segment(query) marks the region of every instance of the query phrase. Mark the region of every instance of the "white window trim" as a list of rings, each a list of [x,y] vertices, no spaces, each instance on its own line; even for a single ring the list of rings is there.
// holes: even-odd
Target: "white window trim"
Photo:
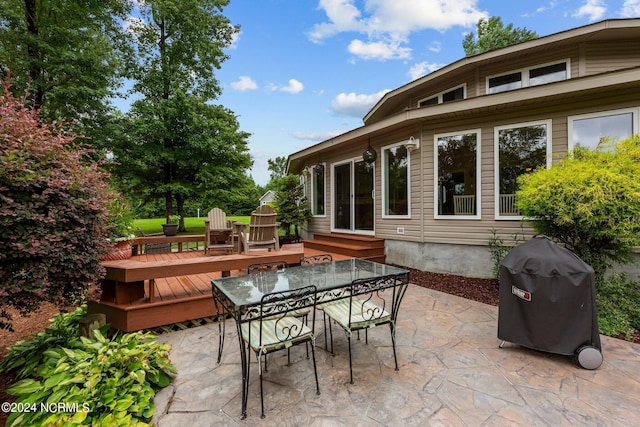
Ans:
[[[529,83],[529,71],[535,69],[557,64],[563,63],[563,61],[566,65],[567,80],[571,79],[571,66],[570,57],[562,60],[553,61],[524,68],[518,69],[513,70],[508,72],[504,72],[497,74],[487,76],[485,80],[485,93],[489,95],[490,94],[495,94],[504,92],[509,90],[507,90],[494,93],[490,93],[490,89],[489,84],[490,79],[503,76],[520,72],[521,76],[521,87],[518,89],[522,89],[527,87],[531,87]],[[539,84],[534,86],[540,86]],[[511,89],[514,90],[519,90],[517,89]]]
[[[480,127],[475,129],[465,130],[453,132],[436,134],[434,136],[434,174],[433,178],[434,182],[434,219],[458,220],[481,219],[481,147],[481,131]],[[477,138],[476,155],[476,215],[438,215],[438,139],[442,137],[456,136],[466,134],[470,134],[475,133]]]
[[[547,126],[546,166],[548,170],[552,164],[552,120],[550,119],[537,121],[524,122],[498,126],[494,127],[494,219],[499,220],[522,220],[524,216],[514,216],[500,215],[499,206],[499,131],[506,129],[511,129],[530,126],[543,125]]]
[[[568,151],[570,152],[575,148],[575,143],[573,140],[573,131],[574,121],[602,117],[626,114],[631,113],[632,115],[632,136],[640,132],[640,107],[632,107],[630,108],[611,110],[605,110],[592,113],[568,116],[567,121],[568,130],[567,134],[568,142]]]
[[[313,218],[326,218],[327,212],[327,186],[326,188],[327,180],[327,167],[326,163],[317,163],[324,167],[323,179],[324,191],[324,214],[320,215],[313,214]],[[316,185],[314,176],[310,179],[311,183],[311,206],[312,212],[315,212],[315,187]],[[314,165],[311,173],[315,175],[315,165]]]
[[[408,215],[393,215],[385,214],[388,200],[387,199],[387,174],[386,176],[387,168],[384,154],[385,150],[405,145],[407,141],[403,141],[394,144],[381,147],[382,161],[382,172],[381,176],[382,186],[382,219],[411,219],[411,154],[407,149],[407,179]]]
[[[463,88],[463,99],[467,99],[467,84],[465,83],[460,85],[459,85],[443,91],[439,93],[431,95],[419,100],[417,103],[417,107],[422,108],[426,108],[424,107],[420,107],[420,104],[425,101],[433,98],[436,97],[438,98],[438,105],[443,103],[442,98],[444,94],[454,91],[460,88]]]
[[[350,184],[352,192],[351,197],[353,197],[354,179],[353,168],[356,162],[364,161],[362,156],[360,156],[342,160],[338,162],[332,163],[332,176],[334,181],[331,185],[335,185],[335,168],[342,165],[350,163],[352,168],[350,180]],[[349,232],[354,234],[375,236],[376,217],[375,219],[376,204],[377,200],[375,196],[376,192],[376,166],[374,161],[373,166],[373,186],[374,218],[374,230],[369,231],[359,230],[352,228]],[[331,193],[331,201],[332,211],[330,217],[330,228],[331,232],[345,233],[345,229],[337,229],[335,225],[335,216],[333,211],[337,205],[335,198],[336,198],[336,192],[332,190]],[[352,214],[350,221],[354,223],[355,219]]]

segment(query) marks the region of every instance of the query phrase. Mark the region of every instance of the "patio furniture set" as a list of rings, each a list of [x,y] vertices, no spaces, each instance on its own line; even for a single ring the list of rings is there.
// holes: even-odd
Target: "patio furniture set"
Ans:
[[[317,336],[315,329],[316,312],[323,312],[326,350],[333,353],[333,341],[332,324],[336,324],[345,332],[349,345],[350,382],[353,383],[351,337],[354,332],[364,331],[368,341],[368,329],[383,324],[389,324],[396,371],[398,367],[396,352],[396,321],[400,305],[409,283],[409,272],[404,269],[356,258],[334,261],[329,253],[300,259],[300,266],[290,268],[283,262],[263,262],[248,267],[248,274],[212,280],[212,294],[217,313],[227,313],[218,317],[219,337],[217,363],[221,361],[224,345],[226,314],[233,318],[237,331],[241,362],[242,389],[241,418],[246,418],[249,387],[251,353],[255,353],[260,381],[261,415],[264,419],[264,393],[261,376],[266,367],[268,354],[303,344],[307,345],[307,358],[310,345],[316,385],[316,394],[321,394],[316,367],[315,344]],[[328,326],[331,345],[326,344]]]

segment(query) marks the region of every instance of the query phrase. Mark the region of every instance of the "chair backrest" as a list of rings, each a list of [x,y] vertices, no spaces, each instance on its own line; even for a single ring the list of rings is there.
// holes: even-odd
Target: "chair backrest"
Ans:
[[[509,215],[520,216],[521,214],[518,208],[516,194],[499,194],[500,200],[500,215]]]
[[[249,243],[254,242],[263,242],[277,239],[278,235],[277,214],[271,206],[265,204],[260,206],[252,212],[249,227]]]
[[[315,308],[316,300],[316,287],[313,285],[295,289],[274,292],[263,295],[260,305],[253,307],[246,312],[245,319],[250,322],[260,322],[259,328],[260,340],[261,346],[263,341],[263,336],[267,335],[271,337],[275,337],[278,341],[282,342],[294,340],[298,337],[302,336],[306,331],[298,326],[303,325],[298,321],[291,321],[295,317],[288,315],[292,311],[302,309],[308,307]],[[314,331],[315,321],[309,320],[309,328]],[[248,331],[255,331],[251,326]],[[316,311],[312,309],[312,314]]]
[[[333,261],[332,254],[317,254],[319,255],[314,255],[301,257],[300,261],[300,265],[303,266],[313,265],[314,264],[329,263]]]
[[[228,228],[226,217],[226,213],[219,208],[213,208],[208,212],[209,229],[214,230],[219,230]]]
[[[137,226],[137,229],[142,237],[145,237],[146,236],[144,230],[139,226]]]
[[[350,311],[354,309],[361,313],[359,321],[364,322],[374,322],[383,317],[389,316],[391,321],[395,322],[400,304],[407,288],[408,284],[402,276],[388,276],[384,277],[357,279],[352,282],[349,293],[351,302],[350,307]],[[351,314],[350,312],[349,318],[353,321]]]
[[[454,207],[454,215],[475,215],[475,195],[453,195]]]
[[[268,262],[255,263],[248,266],[248,274],[253,274],[266,271],[283,270],[288,267],[287,263],[283,261],[272,261]]]

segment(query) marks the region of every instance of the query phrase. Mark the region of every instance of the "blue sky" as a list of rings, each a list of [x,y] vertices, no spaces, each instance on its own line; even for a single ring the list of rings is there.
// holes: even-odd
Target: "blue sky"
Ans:
[[[251,133],[248,145],[255,164],[250,173],[257,184],[264,185],[270,180],[266,160],[290,154],[334,136],[361,126],[364,115],[386,92],[464,57],[462,43],[464,35],[475,30],[478,19],[499,15],[504,23],[531,30],[543,36],[606,19],[632,17],[640,17],[640,0],[529,0],[525,1],[483,0],[232,0],[222,13],[242,29],[228,53],[230,57],[215,74],[224,92],[216,102],[229,108],[238,116],[241,130]]]

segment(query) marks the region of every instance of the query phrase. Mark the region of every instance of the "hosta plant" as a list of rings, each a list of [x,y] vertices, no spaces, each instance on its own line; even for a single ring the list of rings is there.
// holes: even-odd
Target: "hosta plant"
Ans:
[[[42,331],[36,334],[29,340],[22,340],[17,342],[9,348],[8,353],[0,364],[0,373],[7,372],[14,372],[17,379],[20,379],[36,375],[37,370],[45,358],[45,351],[49,349],[61,346],[65,346],[70,340],[75,339],[78,335],[78,321],[87,314],[87,305],[83,305],[70,313],[61,313],[48,320],[51,324]]]
[[[168,357],[170,345],[157,343],[155,335],[140,332],[116,336],[112,341],[107,339],[97,330],[94,340],[83,337],[71,340],[66,347],[51,348],[44,352],[44,358],[37,370],[37,378],[22,379],[6,390],[18,398],[15,403],[41,409],[52,403],[74,409],[70,411],[56,410],[52,411],[42,410],[11,413],[7,421],[7,426],[32,425],[64,426],[95,425],[123,426],[146,425],[155,411],[154,400],[156,391],[170,384],[175,369]]]

